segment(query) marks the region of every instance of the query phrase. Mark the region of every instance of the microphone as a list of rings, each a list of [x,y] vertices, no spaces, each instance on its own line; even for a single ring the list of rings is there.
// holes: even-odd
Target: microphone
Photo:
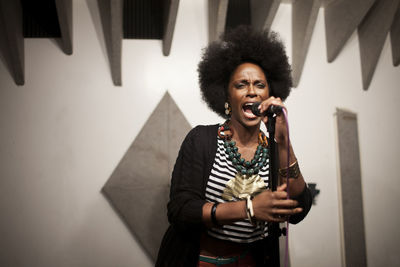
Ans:
[[[282,111],[282,107],[280,106],[270,105],[267,110],[262,113],[264,114],[261,114],[259,109],[258,108],[261,103],[260,102],[256,102],[252,105],[251,109],[253,114],[259,117],[262,116],[266,116],[270,117],[274,115],[275,114],[280,114]]]

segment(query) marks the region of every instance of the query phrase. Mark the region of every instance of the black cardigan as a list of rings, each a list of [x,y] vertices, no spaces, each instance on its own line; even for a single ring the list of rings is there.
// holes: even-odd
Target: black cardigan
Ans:
[[[217,139],[218,123],[217,125],[201,126],[197,126],[189,132],[182,144],[173,170],[170,193],[170,200],[168,204],[168,218],[170,225],[163,237],[155,267],[184,267],[197,266],[199,254],[200,237],[202,232],[206,229],[202,221],[202,207],[206,203],[205,196],[206,185],[212,168],[217,149]],[[304,191],[297,199],[304,212],[291,216],[290,223],[296,223],[302,220],[306,215],[311,207],[312,199],[310,192],[306,186]]]

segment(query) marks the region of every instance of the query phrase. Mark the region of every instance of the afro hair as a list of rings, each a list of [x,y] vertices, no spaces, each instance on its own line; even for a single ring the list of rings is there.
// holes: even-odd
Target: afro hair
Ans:
[[[271,96],[278,97],[285,100],[289,94],[292,86],[291,68],[288,61],[284,46],[277,33],[265,31],[256,31],[248,26],[239,26],[223,35],[220,41],[210,43],[205,49],[198,67],[200,88],[202,93],[202,98],[213,111],[225,118],[226,118],[224,104],[227,100],[228,85],[233,71],[241,64],[247,62],[253,63],[259,65],[263,70],[266,76]]]

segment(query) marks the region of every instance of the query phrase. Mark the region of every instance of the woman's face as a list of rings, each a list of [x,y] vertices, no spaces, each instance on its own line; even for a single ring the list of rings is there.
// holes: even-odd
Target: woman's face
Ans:
[[[230,79],[228,91],[228,101],[230,104],[232,109],[231,120],[235,120],[246,127],[251,127],[259,124],[261,120],[261,117],[256,117],[251,110],[251,105],[255,102],[260,102],[268,98],[269,98],[269,90],[265,75],[262,69],[258,65],[251,63],[243,63],[236,68],[233,72]]]

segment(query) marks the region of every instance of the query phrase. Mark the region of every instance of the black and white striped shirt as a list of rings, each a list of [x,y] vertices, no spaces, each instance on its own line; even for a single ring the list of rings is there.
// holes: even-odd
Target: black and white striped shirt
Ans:
[[[222,198],[222,194],[225,188],[226,184],[230,179],[234,178],[237,172],[227,154],[224,147],[224,140],[217,136],[217,140],[218,146],[213,165],[206,188],[206,201],[222,203],[228,202]],[[219,228],[212,228],[208,230],[208,234],[216,238],[241,243],[249,243],[257,240],[262,239],[268,235],[267,223],[263,223],[258,226],[253,226],[247,219],[245,220],[235,222],[229,225],[224,225]],[[267,164],[261,168],[259,175],[260,175],[267,187],[269,180],[269,161],[267,158]],[[235,199],[236,201],[240,199]]]

